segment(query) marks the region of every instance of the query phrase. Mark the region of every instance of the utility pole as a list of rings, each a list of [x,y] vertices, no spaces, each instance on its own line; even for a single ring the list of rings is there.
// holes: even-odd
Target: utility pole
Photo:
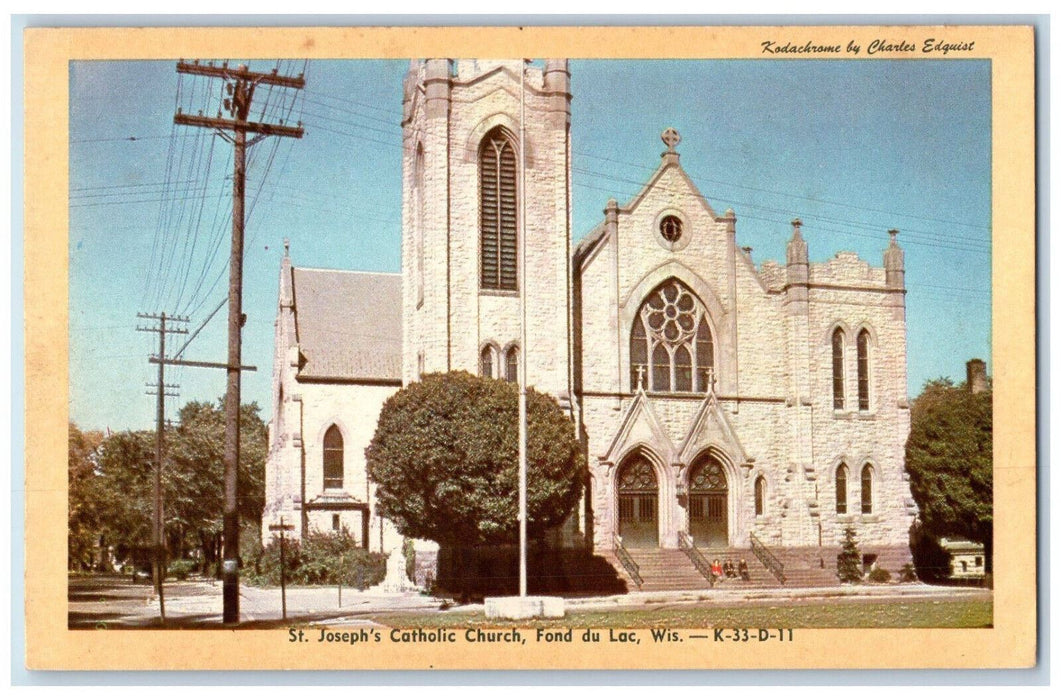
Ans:
[[[152,574],[154,586],[159,600],[161,621],[165,622],[165,606],[163,580],[165,571],[163,538],[164,534],[163,507],[161,482],[164,447],[165,411],[165,397],[178,395],[166,390],[178,388],[172,384],[167,385],[164,380],[165,362],[165,344],[166,334],[188,334],[186,329],[167,326],[167,320],[182,324],[188,321],[187,317],[167,316],[164,311],[161,315],[138,313],[138,318],[156,320],[160,323],[155,327],[137,327],[137,331],[158,333],[159,340],[157,388],[145,393],[157,395],[156,414],[156,455],[153,484],[152,561]]]
[[[248,121],[254,90],[260,84],[301,90],[305,84],[304,76],[291,77],[270,73],[251,72],[245,64],[231,70],[226,62],[220,66],[180,60],[177,65],[177,73],[219,78],[226,82],[225,90],[228,96],[223,103],[231,118],[223,118],[219,109],[216,117],[185,115],[179,109],[173,120],[177,124],[215,129],[221,136],[234,144],[233,212],[228,303],[228,347],[225,410],[224,480],[223,621],[227,624],[239,623],[239,527],[237,505],[237,479],[239,460],[240,375],[241,365],[241,333],[245,318],[242,311],[242,277],[244,233],[245,154],[247,148],[269,135],[301,138],[303,131],[300,123],[296,126]],[[257,134],[248,142],[247,133]]]

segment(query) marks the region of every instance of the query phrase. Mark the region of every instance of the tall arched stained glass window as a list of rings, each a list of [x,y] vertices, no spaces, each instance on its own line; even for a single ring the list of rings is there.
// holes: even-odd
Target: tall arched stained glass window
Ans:
[[[857,363],[858,385],[858,395],[859,411],[865,411],[870,409],[869,353],[869,344],[870,336],[867,330],[863,329],[859,334],[857,338]]]
[[[518,261],[517,240],[518,203],[517,198],[517,160],[513,141],[504,130],[498,127],[488,133],[480,147],[479,159],[480,193],[480,284],[482,289],[505,290],[514,290],[518,289],[517,270]]]
[[[836,514],[847,514],[847,490],[848,470],[846,465],[842,464],[837,467],[835,479]]]
[[[706,392],[714,374],[714,344],[704,304],[691,290],[678,280],[672,278],[655,289],[647,296],[633,321],[630,339],[630,364],[631,388],[636,389],[643,373],[646,390],[661,392]]]
[[[862,468],[861,475],[861,512],[864,514],[869,514],[873,512],[873,497],[872,493],[873,489],[873,477],[871,465],[867,464]]]
[[[325,433],[323,444],[323,483],[324,489],[341,489],[343,485],[343,450],[344,452],[342,434],[336,425],[331,425]]]
[[[480,376],[487,378],[494,378],[494,366],[493,349],[488,345],[482,348],[480,355]]]
[[[845,405],[844,374],[844,335],[842,329],[836,328],[832,335],[832,377],[833,405],[835,410],[842,410]]]

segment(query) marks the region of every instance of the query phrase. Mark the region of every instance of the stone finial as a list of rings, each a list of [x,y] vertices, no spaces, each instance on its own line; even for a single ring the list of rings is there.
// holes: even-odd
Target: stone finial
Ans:
[[[671,127],[667,127],[661,134],[661,139],[667,147],[666,153],[671,154],[676,153],[675,147],[680,143],[681,139],[680,135],[677,130]]]
[[[890,240],[888,248],[884,252],[884,265],[886,272],[886,285],[891,288],[903,288],[904,284],[904,252],[897,242],[897,236],[899,232],[897,229],[890,229],[888,232]]]
[[[546,59],[543,74],[544,87],[548,90],[568,92],[570,88],[570,73],[567,59]]]
[[[290,239],[286,237],[283,240],[284,253],[284,257],[289,257],[290,249]]]
[[[801,235],[801,227],[803,222],[798,217],[791,220],[792,230],[792,235],[787,247],[787,265],[801,265],[806,266],[808,262],[808,247],[806,242]],[[805,281],[807,280],[801,279],[798,281]]]
[[[705,370],[705,378],[708,391],[712,393],[715,391],[716,383],[715,375],[713,367],[708,366]]]

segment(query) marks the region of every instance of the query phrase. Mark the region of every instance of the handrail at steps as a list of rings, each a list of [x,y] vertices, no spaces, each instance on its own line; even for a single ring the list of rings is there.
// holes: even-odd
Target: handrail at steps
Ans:
[[[621,537],[613,534],[613,546],[616,556],[632,580],[640,589],[644,581],[639,572],[639,566],[633,559],[622,543]]]
[[[751,546],[752,551],[764,566],[780,583],[784,584],[786,580],[784,573],[784,565],[766,546],[762,541],[758,539],[754,533],[749,533]]]
[[[678,540],[679,548],[684,551],[699,572],[708,582],[712,588],[714,587],[715,577],[711,570],[710,564],[700,551],[696,547],[691,537],[684,531],[678,532]]]

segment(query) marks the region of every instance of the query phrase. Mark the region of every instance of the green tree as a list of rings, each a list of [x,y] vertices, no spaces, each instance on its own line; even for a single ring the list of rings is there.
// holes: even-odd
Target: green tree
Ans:
[[[153,431],[124,431],[109,435],[100,446],[98,464],[99,489],[96,494],[100,518],[100,530],[105,540],[112,542],[117,546],[119,558],[125,558],[131,549],[149,546],[151,541],[152,493],[152,479],[155,456]]]
[[[428,375],[398,392],[384,403],[375,435],[366,451],[368,476],[378,485],[377,495],[381,514],[390,519],[404,536],[434,540],[447,547],[516,542],[518,527],[518,389],[515,383],[472,376],[464,372]],[[580,495],[586,466],[573,424],[551,397],[529,389],[527,398],[528,428],[528,534],[533,537],[561,524],[572,511]]]
[[[190,402],[181,409],[177,426],[166,428],[163,473],[163,493],[165,524],[170,555],[181,558],[190,546],[201,546],[210,561],[215,558],[217,535],[222,530],[224,423],[222,403]],[[92,495],[97,515],[96,527],[107,540],[116,543],[124,556],[150,545],[153,510],[153,485],[155,462],[155,431],[126,431],[110,435],[99,445]],[[238,484],[240,517],[243,522],[259,524],[264,500],[264,467],[267,450],[267,431],[256,404],[241,406],[241,448]],[[74,436],[72,432],[71,458],[73,466]]]
[[[98,431],[82,431],[74,424],[70,422],[68,437],[69,460],[68,466],[68,567],[72,570],[76,568],[88,569],[92,566],[95,547],[99,541],[101,521],[100,502],[101,481],[98,476],[99,451],[104,436]]]
[[[973,394],[964,384],[956,386],[947,379],[929,381],[911,407],[911,431],[906,444],[906,468],[910,476],[911,492],[919,507],[923,532],[937,539],[941,537],[960,537],[983,543],[989,572],[991,564],[993,522],[992,513],[992,400],[990,391]]]
[[[855,529],[849,526],[844,530],[844,538],[841,551],[837,558],[837,574],[841,582],[847,583],[861,581],[863,576],[861,554],[857,543]]]

